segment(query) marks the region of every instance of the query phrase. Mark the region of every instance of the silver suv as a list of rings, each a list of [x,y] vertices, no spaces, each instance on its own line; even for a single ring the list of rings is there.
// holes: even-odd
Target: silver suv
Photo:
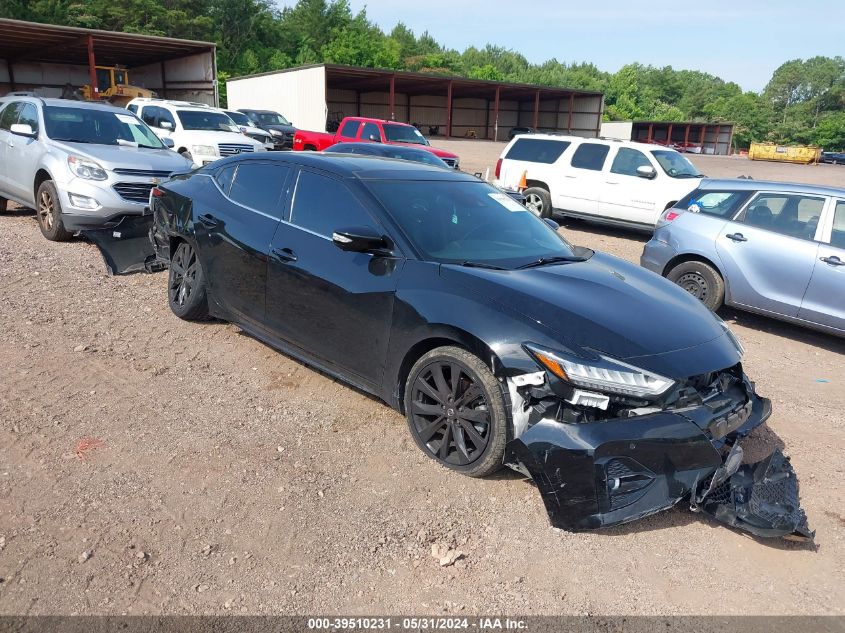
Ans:
[[[102,104],[12,94],[0,99],[0,211],[4,211],[9,200],[36,209],[40,229],[47,239],[55,241],[68,240],[75,231],[115,225],[125,216],[143,215],[153,186],[173,173],[189,171],[192,163],[167,147],[140,119],[126,110]]]

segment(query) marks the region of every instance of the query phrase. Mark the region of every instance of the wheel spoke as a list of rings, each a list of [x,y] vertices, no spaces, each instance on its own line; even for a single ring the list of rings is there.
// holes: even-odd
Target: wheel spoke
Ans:
[[[468,435],[471,442],[472,442],[476,449],[481,449],[486,445],[486,441],[478,432],[472,424],[465,420],[460,419],[459,422],[461,429]]]
[[[443,404],[444,402],[441,396],[427,381],[420,377],[417,381],[415,385],[417,389],[425,394],[439,403]]]
[[[483,395],[481,390],[473,381],[467,388],[460,397],[456,403],[456,406],[466,406]]]
[[[478,422],[487,423],[489,420],[489,411],[484,409],[465,409],[462,411],[459,410],[456,414],[458,418],[472,422]]]
[[[433,376],[438,391],[441,395],[440,396],[441,401],[445,400],[450,395],[451,391],[445,379],[443,372],[443,364],[438,364],[430,370]]]
[[[450,394],[453,400],[457,397],[457,393],[460,385],[460,378],[462,371],[459,365],[453,362],[454,363],[450,363]]]
[[[466,445],[463,429],[460,425],[455,424],[451,426],[455,441],[455,443],[459,464],[467,464],[470,460],[469,452]]]
[[[438,455],[441,459],[445,461],[449,454],[449,446],[451,439],[452,434],[451,432],[452,428],[452,424],[446,424],[442,440],[438,450]]]
[[[419,432],[419,437],[423,443],[428,443],[436,432],[442,428],[446,423],[444,417],[440,416]]]
[[[443,407],[439,404],[428,404],[416,401],[412,403],[413,412],[422,415],[432,415],[442,417],[443,415]]]

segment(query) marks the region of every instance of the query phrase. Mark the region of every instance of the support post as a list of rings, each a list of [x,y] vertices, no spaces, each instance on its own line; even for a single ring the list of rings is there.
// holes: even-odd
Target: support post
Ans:
[[[162,84],[162,97],[167,99],[167,88],[166,73],[165,62],[160,62],[160,68]],[[215,95],[219,94],[218,93],[218,89],[215,89]],[[214,80],[216,83],[216,74]],[[217,98],[214,99],[217,101]]]
[[[648,131],[647,142],[651,143],[651,142],[653,138],[653,123],[649,123]]]
[[[569,100],[569,108],[567,126],[567,130],[570,134],[572,130],[572,122],[574,106],[574,93],[571,93]]]
[[[499,114],[500,96],[500,86],[496,86],[495,92],[494,105],[493,128],[494,133],[493,140],[498,141]]]
[[[13,69],[14,63],[12,60],[7,60],[7,65],[9,77],[9,81],[11,90],[11,92],[15,92],[17,90],[15,78]]]
[[[540,91],[536,89],[535,94],[534,104],[533,123],[532,127],[536,130],[538,128],[539,116],[539,107]]]
[[[686,150],[686,145],[687,145],[689,141],[689,137],[690,129],[691,126],[688,122],[685,127],[684,145]]]
[[[395,121],[395,75],[391,75],[390,79],[389,90],[389,117],[391,121]]]
[[[704,154],[704,145],[706,130],[706,124],[702,124],[701,129],[699,143],[699,145],[701,149],[701,153]]]
[[[452,80],[449,80],[447,90],[447,107],[446,130],[446,137],[447,139],[451,137],[452,125],[452,98],[453,84]]]
[[[89,71],[89,80],[91,88],[92,97],[96,97],[99,92],[97,82],[95,57],[94,48],[94,40],[93,35],[89,34],[87,40],[88,61]]]
[[[669,146],[672,144],[672,140],[673,124],[669,123],[668,127],[667,136],[667,146]]]
[[[732,143],[734,134],[734,127],[733,123],[730,127],[728,146],[727,153],[728,156],[732,155],[733,151],[733,147]]]
[[[356,112],[355,116],[361,117],[362,116],[361,107],[362,103],[361,102],[361,91],[359,90],[360,91],[356,91]]]

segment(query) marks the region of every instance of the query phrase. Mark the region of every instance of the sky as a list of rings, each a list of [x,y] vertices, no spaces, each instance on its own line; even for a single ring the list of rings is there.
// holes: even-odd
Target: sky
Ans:
[[[418,35],[426,30],[442,45],[461,51],[470,46],[482,47],[489,43],[521,52],[532,64],[555,58],[562,62],[591,62],[603,70],[613,72],[630,62],[704,71],[740,85],[745,90],[761,91],[776,68],[789,59],[845,55],[845,0],[626,0],[584,1],[574,3],[569,0],[424,0],[349,0],[354,13],[366,7],[368,18],[388,32],[401,20]],[[294,5],[295,1],[280,0],[279,7]]]

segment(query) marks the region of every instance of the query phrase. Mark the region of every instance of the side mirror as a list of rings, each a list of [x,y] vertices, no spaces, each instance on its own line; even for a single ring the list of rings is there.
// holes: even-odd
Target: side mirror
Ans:
[[[560,228],[560,225],[554,220],[550,218],[544,218],[544,222],[551,228],[556,231]]]
[[[32,127],[28,124],[13,124],[10,129],[10,132],[16,135],[23,136],[31,138],[37,138],[37,133],[33,131]]]
[[[174,130],[174,124],[168,121],[160,121],[158,126],[162,129],[167,130]]]
[[[175,144],[173,139],[168,137],[168,138],[161,139],[163,143],[167,148],[172,149],[174,148]]]
[[[381,142],[381,140],[379,136],[375,134],[370,134],[367,139],[368,140],[374,142]]]
[[[391,254],[392,244],[388,239],[377,233],[372,227],[353,227],[335,230],[332,235],[332,240],[335,245],[343,251],[352,252],[369,253],[377,255],[386,255]]]
[[[648,179],[652,179],[656,177],[657,173],[653,166],[641,166],[636,169],[637,176]]]

